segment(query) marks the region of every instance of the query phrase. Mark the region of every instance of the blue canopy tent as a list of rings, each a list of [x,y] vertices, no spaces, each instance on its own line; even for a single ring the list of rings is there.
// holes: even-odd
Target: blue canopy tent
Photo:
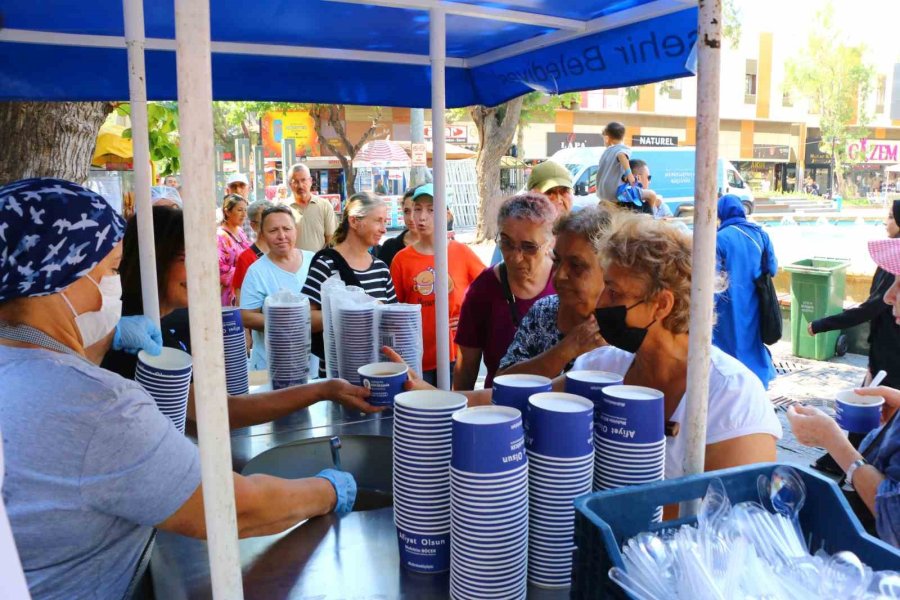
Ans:
[[[179,99],[181,138],[189,292],[193,306],[218,306],[213,207],[188,200],[213,196],[212,99],[340,103],[432,108],[434,131],[444,131],[444,108],[478,104],[495,105],[534,90],[554,93],[636,85],[691,75],[687,63],[696,41],[699,50],[697,214],[695,225],[695,265],[689,381],[707,381],[715,231],[715,164],[718,130],[718,42],[721,23],[721,1],[670,0],[515,0],[488,2],[472,0],[142,0],[42,0],[38,2],[0,0],[0,100],[132,100],[136,169],[147,163],[146,100]],[[192,310],[197,411],[214,596],[237,599],[241,594],[228,440],[220,318],[215,310]],[[136,202],[141,236],[151,248],[141,248],[145,298],[156,295],[148,175],[139,177]],[[688,411],[698,428],[686,427],[698,451],[689,455],[687,472],[702,471],[707,385],[689,386]],[[447,277],[437,278],[438,364],[448,364]],[[436,231],[446,228],[444,205],[444,139],[436,138],[434,143]],[[436,237],[436,272],[447,273],[446,240]],[[438,378],[444,388],[449,383],[446,371]]]

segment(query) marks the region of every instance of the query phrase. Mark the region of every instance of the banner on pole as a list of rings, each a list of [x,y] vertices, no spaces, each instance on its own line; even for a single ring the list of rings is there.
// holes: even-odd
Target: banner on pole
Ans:
[[[413,143],[411,146],[411,151],[412,167],[423,167],[427,166],[427,146],[423,143]]]

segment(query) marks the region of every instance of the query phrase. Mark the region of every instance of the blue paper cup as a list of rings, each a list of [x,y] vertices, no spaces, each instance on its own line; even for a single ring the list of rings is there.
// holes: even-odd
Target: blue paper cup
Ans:
[[[451,465],[460,471],[486,474],[501,473],[518,468],[527,462],[524,445],[524,434],[521,413],[517,409],[504,406],[480,406],[460,410],[452,415],[452,449]]]
[[[526,448],[531,452],[550,457],[573,458],[593,454],[593,417],[594,407],[592,402],[586,398],[574,394],[555,392],[543,392],[532,395],[528,400]]]
[[[838,392],[836,396],[835,409],[835,418],[840,428],[846,431],[854,433],[867,433],[879,426],[881,419],[881,410],[884,403],[884,397],[862,396],[857,394],[851,389]]]
[[[167,347],[163,347],[159,355],[154,356],[142,350],[138,354],[138,360],[141,368],[146,374],[165,377],[179,377],[190,374],[192,370],[192,360],[191,355],[183,351],[176,349]]]
[[[524,415],[527,408],[527,401],[530,396],[536,393],[552,391],[552,383],[549,378],[537,375],[523,374],[498,375],[493,381],[492,402],[495,405],[511,407],[517,409]]]
[[[424,573],[435,573],[447,571],[450,566],[450,533],[440,534],[422,534],[397,527],[401,566],[409,570]]]
[[[363,386],[370,390],[371,395],[368,399],[369,403],[375,406],[393,406],[395,396],[403,392],[403,388],[408,376],[408,366],[402,363],[384,362],[366,364],[357,370]]]
[[[665,440],[664,409],[664,395],[661,391],[646,387],[626,385],[604,387],[599,416],[596,423],[596,432],[602,438],[633,444],[648,444]]]
[[[602,392],[604,388],[613,385],[622,385],[623,377],[616,373],[594,370],[567,371],[565,382],[565,392],[581,396],[591,401],[595,408],[595,421],[599,414],[599,409],[603,396]]]
[[[226,337],[232,335],[239,335],[243,338],[244,333],[240,309],[236,307],[223,307],[222,311],[223,333]]]

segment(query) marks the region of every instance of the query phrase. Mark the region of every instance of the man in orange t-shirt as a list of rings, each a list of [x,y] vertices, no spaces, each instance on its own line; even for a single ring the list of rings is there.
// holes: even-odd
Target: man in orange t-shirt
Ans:
[[[434,268],[434,224],[433,185],[429,183],[417,188],[413,196],[413,224],[419,237],[418,241],[397,253],[391,264],[391,275],[399,302],[422,305],[423,344],[424,350],[422,367],[424,380],[436,386],[437,363],[436,351],[435,298],[434,294],[436,275]],[[468,287],[485,268],[478,256],[467,246],[452,240],[448,242],[450,341],[450,371],[457,355],[453,341],[462,303]]]

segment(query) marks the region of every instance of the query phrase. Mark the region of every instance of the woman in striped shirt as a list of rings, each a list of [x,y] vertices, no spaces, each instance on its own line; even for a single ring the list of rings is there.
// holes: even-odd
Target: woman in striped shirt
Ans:
[[[350,197],[344,209],[340,225],[335,233],[332,247],[321,250],[314,257],[302,292],[309,297],[312,310],[311,316],[313,333],[312,350],[320,359],[320,365],[324,365],[324,347],[321,334],[323,327],[321,304],[321,286],[332,275],[338,274],[345,284],[361,287],[369,296],[386,303],[393,303],[397,300],[389,269],[385,263],[372,255],[369,250],[377,245],[386,231],[387,215],[387,206],[382,198],[367,192],[361,192]],[[320,366],[320,375],[325,375]]]

